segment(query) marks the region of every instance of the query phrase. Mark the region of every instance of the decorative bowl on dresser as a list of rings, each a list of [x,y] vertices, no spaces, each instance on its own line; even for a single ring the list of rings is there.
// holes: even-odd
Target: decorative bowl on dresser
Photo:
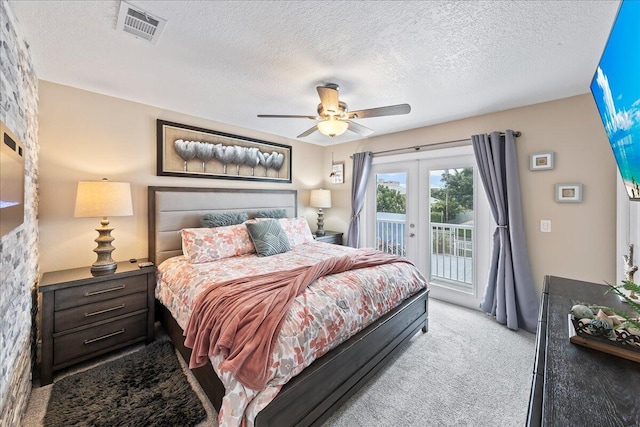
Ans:
[[[142,341],[149,343],[154,339],[155,276],[156,270],[155,265],[139,267],[137,263],[119,262],[115,273],[101,276],[93,276],[89,267],[44,273],[37,290],[42,293],[41,320],[42,338],[41,385],[51,384],[53,377],[53,372],[99,355]]]
[[[313,236],[315,240],[327,243],[342,245],[343,243],[343,233],[339,232],[331,231],[326,230],[324,235],[320,236],[314,234]]]

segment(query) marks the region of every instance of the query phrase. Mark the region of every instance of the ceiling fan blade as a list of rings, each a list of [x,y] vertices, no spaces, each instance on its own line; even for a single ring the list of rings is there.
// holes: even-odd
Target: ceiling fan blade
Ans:
[[[363,136],[367,136],[373,133],[374,132],[372,129],[349,120],[347,120],[348,126],[348,130]]]
[[[318,119],[319,118],[315,116],[299,115],[270,115],[260,114],[256,116],[259,118],[306,118],[314,120]]]
[[[349,118],[357,118],[361,119],[364,118],[385,116],[396,115],[408,114],[411,110],[410,104],[399,104],[395,105],[375,108],[361,110],[351,111],[348,114]]]
[[[337,86],[333,87],[334,86],[318,86],[317,90],[324,110],[327,114],[334,115],[340,114],[338,94],[338,90]]]
[[[316,125],[311,128],[307,130],[301,134],[296,137],[299,138],[300,138],[308,136],[314,132],[318,130],[317,125]]]

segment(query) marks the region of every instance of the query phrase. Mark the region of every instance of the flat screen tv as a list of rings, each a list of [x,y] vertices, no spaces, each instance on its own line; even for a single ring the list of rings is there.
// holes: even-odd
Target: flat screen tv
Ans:
[[[603,123],[630,200],[640,201],[640,1],[624,0],[620,6],[607,42],[590,87]]]
[[[0,237],[5,235],[23,223],[24,217],[24,156],[25,154],[23,146],[0,120]]]

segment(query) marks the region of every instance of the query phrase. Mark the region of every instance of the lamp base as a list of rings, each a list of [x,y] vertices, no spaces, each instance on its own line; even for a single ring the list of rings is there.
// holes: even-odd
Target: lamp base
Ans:
[[[318,208],[318,214],[317,227],[316,236],[323,236],[325,235],[325,231],[323,227],[324,226],[323,213],[322,208]]]
[[[111,244],[114,240],[110,233],[114,229],[108,227],[109,221],[105,218],[101,221],[102,227],[95,230],[100,234],[94,241],[99,245],[93,250],[98,255],[97,260],[92,264],[91,269],[92,274],[97,275],[111,274],[117,269],[117,264],[111,257],[111,253],[116,249]]]
[[[104,265],[100,265],[92,264],[91,268],[91,272],[93,276],[97,276],[113,274],[116,271],[117,267],[117,263],[113,262],[113,264]]]

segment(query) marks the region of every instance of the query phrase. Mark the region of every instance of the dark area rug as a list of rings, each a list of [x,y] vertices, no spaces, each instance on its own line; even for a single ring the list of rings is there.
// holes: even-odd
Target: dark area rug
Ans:
[[[166,340],[154,342],[138,351],[88,370],[62,379],[54,383],[43,424],[48,427],[72,426],[193,426],[206,419],[206,413],[182,370],[171,342]]]

